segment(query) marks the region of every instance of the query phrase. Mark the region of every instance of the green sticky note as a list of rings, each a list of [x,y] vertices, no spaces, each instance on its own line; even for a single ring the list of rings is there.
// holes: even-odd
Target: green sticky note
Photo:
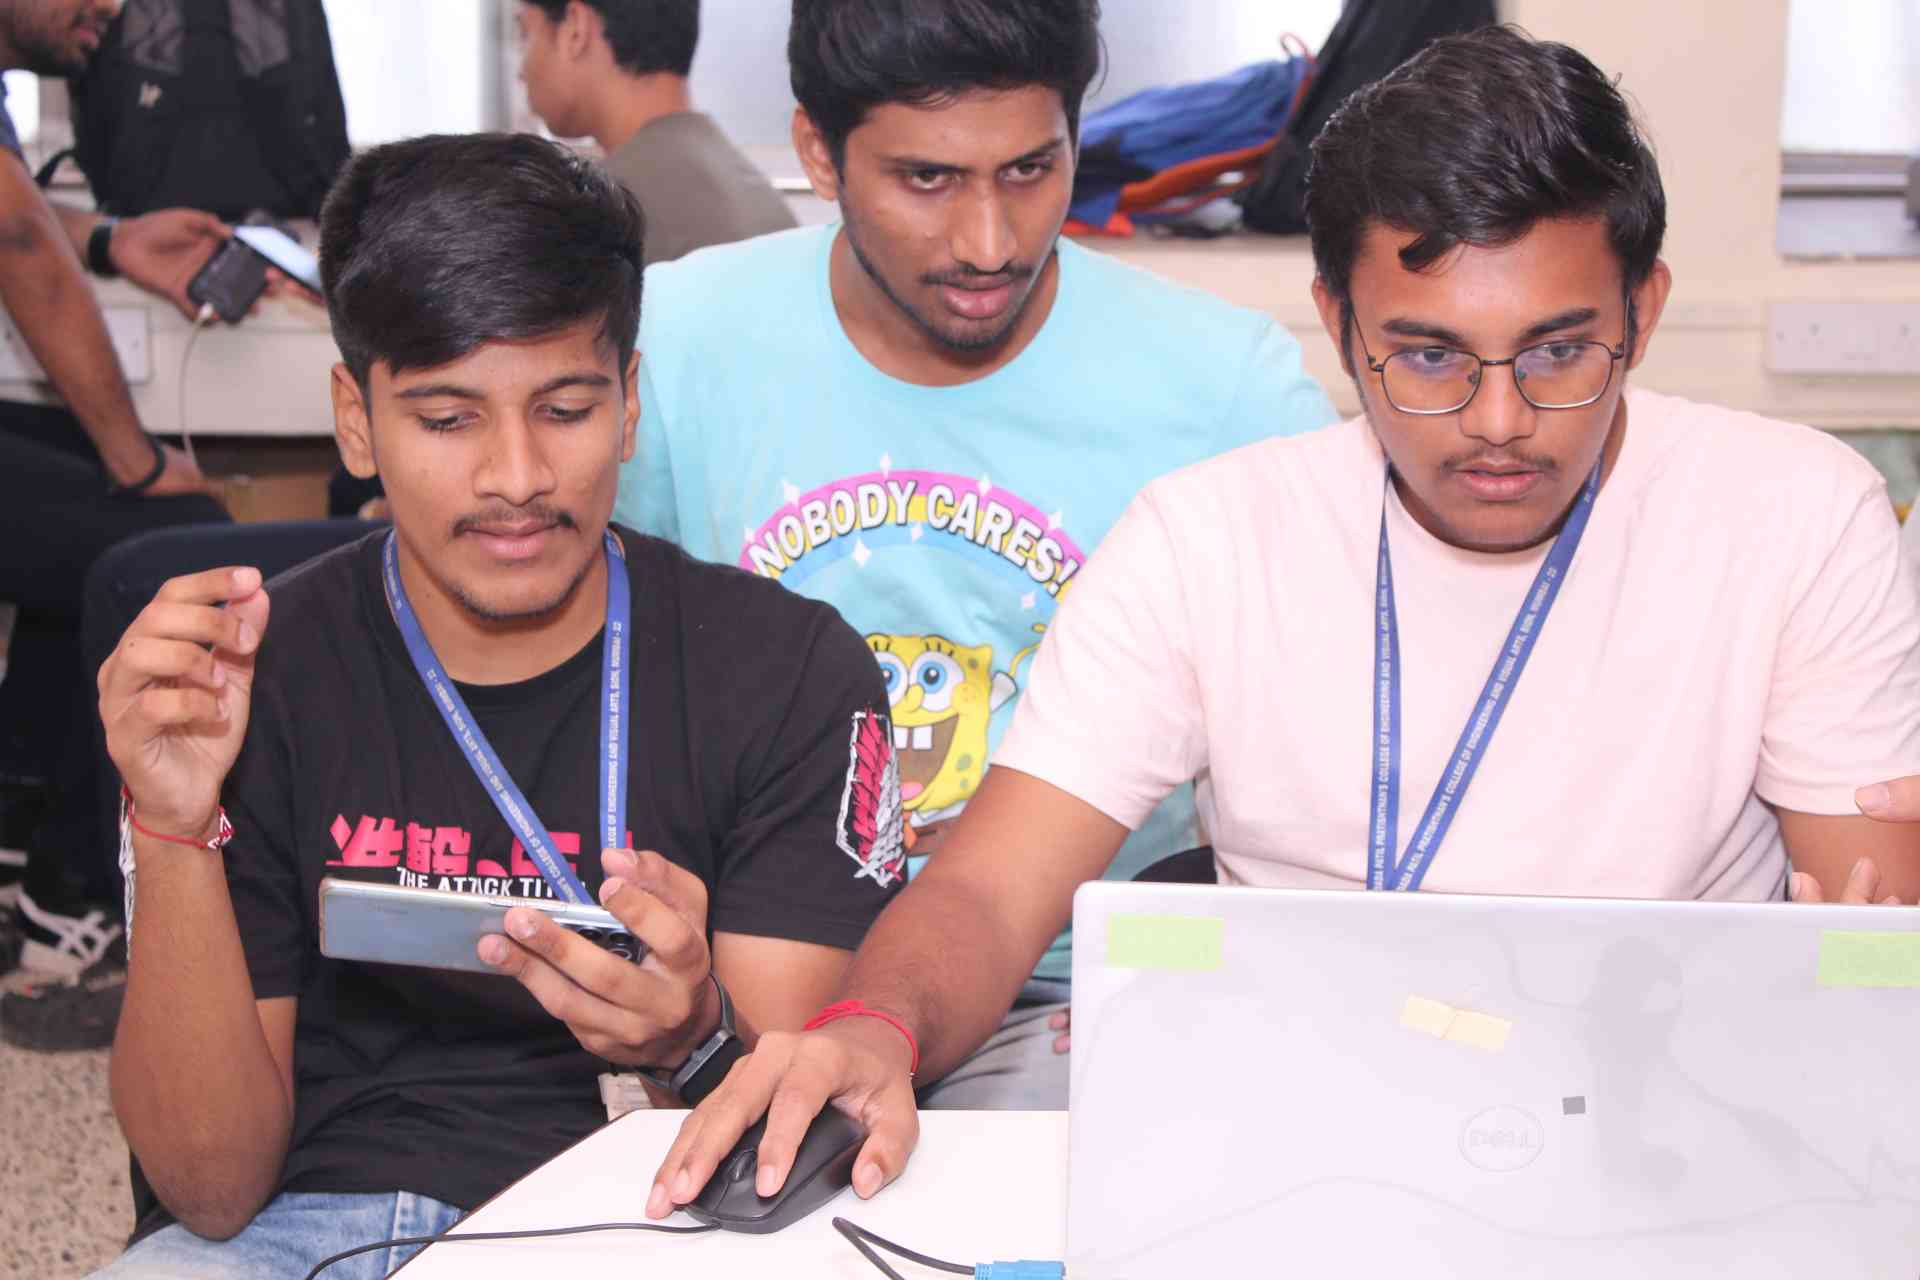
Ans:
[[[1920,931],[1898,932],[1824,931],[1820,942],[1817,981],[1823,987],[1869,988],[1920,988]]]
[[[1109,967],[1209,973],[1223,967],[1224,920],[1218,917],[1125,914],[1109,917],[1107,933],[1107,963]]]

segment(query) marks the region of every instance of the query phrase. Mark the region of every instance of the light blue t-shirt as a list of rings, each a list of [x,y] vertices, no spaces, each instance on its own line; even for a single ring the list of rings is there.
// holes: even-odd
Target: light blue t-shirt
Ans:
[[[931,389],[897,380],[874,368],[847,339],[831,300],[828,261],[837,226],[800,229],[707,250],[648,269],[643,294],[640,445],[623,472],[616,516],[631,526],[678,542],[696,557],[736,564],[832,604],[868,641],[888,678],[904,808],[913,826],[952,818],[977,788],[988,758],[1010,721],[1031,657],[1072,578],[1140,488],[1158,476],[1258,439],[1331,424],[1335,413],[1321,388],[1302,371],[1298,344],[1270,318],[1178,286],[1063,239],[1054,307],[1026,349],[996,372],[964,385]],[[1130,837],[1108,875],[1126,879],[1154,860],[1200,843],[1190,787],[1181,789]],[[1040,964],[1039,977],[1068,977],[1070,940],[1064,934]]]

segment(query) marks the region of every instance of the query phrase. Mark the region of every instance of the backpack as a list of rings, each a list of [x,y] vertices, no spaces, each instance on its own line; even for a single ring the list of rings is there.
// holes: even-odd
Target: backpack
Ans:
[[[256,209],[281,217],[314,217],[349,152],[344,109],[322,0],[128,0],[85,72],[70,80],[76,158],[103,212],[128,217],[165,207],[189,205],[233,221]]]
[[[1257,63],[1208,81],[1144,90],[1088,115],[1082,123],[1070,216],[1089,227],[1103,227],[1119,212],[1141,212],[1202,190],[1229,166],[1249,167],[1271,146],[1310,75],[1313,59],[1303,56]],[[1206,160],[1224,157],[1223,164],[1208,166]]]
[[[1305,233],[1304,201],[1311,143],[1338,106],[1355,90],[1382,78],[1436,39],[1495,24],[1495,0],[1349,0],[1321,50],[1315,75],[1275,148],[1265,158],[1258,181],[1239,196],[1246,227],[1279,235]]]

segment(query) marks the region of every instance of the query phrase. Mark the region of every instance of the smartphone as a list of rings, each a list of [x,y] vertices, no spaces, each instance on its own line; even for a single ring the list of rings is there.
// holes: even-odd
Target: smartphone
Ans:
[[[235,237],[284,273],[316,294],[323,293],[318,261],[313,253],[277,228],[265,225],[242,225],[235,228]]]
[[[229,324],[239,323],[264,291],[267,283],[267,259],[238,239],[228,239],[188,284],[187,294],[194,303],[211,306],[220,319]]]
[[[504,915],[510,907],[523,906],[547,913],[555,922],[622,959],[638,964],[648,949],[614,915],[598,907],[546,900],[393,886],[325,877],[319,888],[319,929],[321,954],[338,959],[488,973],[500,972],[479,959],[476,948],[483,935],[504,933]]]

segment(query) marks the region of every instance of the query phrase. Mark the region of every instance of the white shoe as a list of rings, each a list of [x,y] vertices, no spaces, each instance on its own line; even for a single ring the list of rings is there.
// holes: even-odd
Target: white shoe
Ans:
[[[122,931],[121,925],[110,918],[105,910],[96,908],[79,917],[67,916],[41,909],[22,891],[17,902],[23,940],[20,963],[22,969],[49,976],[74,979],[101,957]]]
[[[0,909],[13,907],[20,897],[22,881],[27,863],[27,856],[24,850],[0,847]]]

